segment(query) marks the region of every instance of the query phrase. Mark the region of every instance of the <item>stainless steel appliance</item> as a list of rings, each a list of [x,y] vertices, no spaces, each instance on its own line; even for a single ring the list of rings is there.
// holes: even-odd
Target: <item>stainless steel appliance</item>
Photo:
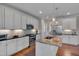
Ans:
[[[33,44],[31,43],[35,43],[37,31],[37,30],[33,28],[35,27],[31,24],[26,24],[26,33],[29,37],[29,47]]]
[[[0,37],[0,41],[7,39],[7,34],[1,34]]]

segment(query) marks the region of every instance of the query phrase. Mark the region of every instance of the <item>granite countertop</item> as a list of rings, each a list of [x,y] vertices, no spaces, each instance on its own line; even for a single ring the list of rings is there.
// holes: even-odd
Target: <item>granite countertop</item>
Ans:
[[[62,45],[58,45],[51,43],[53,44],[46,42],[44,42],[40,40],[41,41],[36,40],[36,42],[39,42],[45,44],[56,46],[61,47],[63,45],[61,44]]]
[[[28,36],[29,35],[24,35],[24,36],[12,38],[8,39],[6,38],[0,39],[0,41],[10,40],[20,38]]]
[[[50,45],[61,47],[62,46],[62,41],[61,40],[57,42],[58,39],[57,38],[53,38],[53,39],[41,39],[41,40],[36,40],[36,42],[40,42],[40,43],[49,44]],[[57,39],[56,41],[55,39]],[[54,40],[53,40],[54,39]]]

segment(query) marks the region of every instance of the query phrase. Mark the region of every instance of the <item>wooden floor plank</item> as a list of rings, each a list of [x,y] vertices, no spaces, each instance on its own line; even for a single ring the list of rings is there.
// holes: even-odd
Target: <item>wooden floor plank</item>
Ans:
[[[64,44],[63,43],[62,47],[58,48],[57,55],[58,56],[79,56],[79,46],[72,45]]]
[[[12,55],[15,56],[35,56],[35,43],[34,43],[28,48],[26,48]]]

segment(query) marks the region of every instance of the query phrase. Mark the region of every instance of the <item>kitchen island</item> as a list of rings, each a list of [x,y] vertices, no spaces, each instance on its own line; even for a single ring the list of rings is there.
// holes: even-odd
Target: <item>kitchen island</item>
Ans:
[[[56,55],[58,48],[62,46],[62,42],[57,40],[55,42],[55,40],[51,42],[50,43],[50,39],[43,39],[41,40],[37,40],[36,43],[36,56],[56,56]],[[54,38],[53,37],[53,39],[54,39]],[[56,37],[56,39],[57,39],[57,38]]]
[[[56,56],[59,49],[60,49],[64,46],[78,46],[79,42],[79,38],[78,40],[79,36],[77,35],[55,35],[57,36],[53,36],[56,38],[49,39],[45,39],[37,40],[36,43],[36,56]],[[69,48],[68,47],[68,49],[69,49]],[[63,51],[62,50],[62,52],[63,52]]]

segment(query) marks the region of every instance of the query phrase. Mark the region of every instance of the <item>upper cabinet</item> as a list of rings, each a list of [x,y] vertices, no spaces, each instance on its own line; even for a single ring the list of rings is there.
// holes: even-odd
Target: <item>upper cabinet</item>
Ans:
[[[0,6],[0,29],[3,29],[4,27],[4,8],[1,4]]]
[[[6,6],[4,10],[6,11],[4,11],[5,15],[5,29],[13,29],[14,27],[14,11],[11,9],[7,7]]]
[[[17,11],[15,11],[14,14],[14,29],[21,29],[22,27],[22,20],[21,22],[22,18],[21,13]]]
[[[26,29],[27,19],[27,15],[23,14],[21,20],[22,18],[21,22],[22,20],[22,25],[21,23],[22,29]]]
[[[32,21],[35,28],[38,29],[39,25],[39,23],[37,19],[33,18]]]
[[[29,15],[19,11],[13,8],[11,8],[7,6],[0,5],[0,29],[26,29],[26,24],[31,24],[35,27],[33,28],[38,28],[38,24],[39,24],[37,19],[36,19],[33,17]]]
[[[26,21],[27,19],[27,24],[31,24],[35,27],[34,28],[38,29],[38,27],[39,23],[37,19],[31,16],[27,16],[27,17]]]

